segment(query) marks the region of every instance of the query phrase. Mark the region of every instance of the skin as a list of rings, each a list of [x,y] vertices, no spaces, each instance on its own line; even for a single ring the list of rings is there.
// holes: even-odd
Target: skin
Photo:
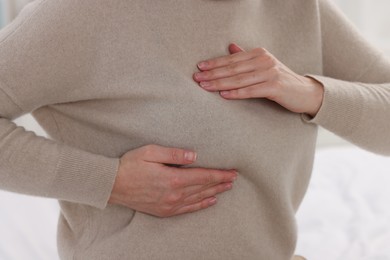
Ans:
[[[256,48],[246,52],[241,47],[234,43],[229,45],[230,55],[219,57],[201,62],[198,65],[200,72],[194,73],[193,78],[202,87],[208,91],[219,91],[221,96],[226,99],[266,98],[276,102],[292,112],[299,113],[305,113],[313,117],[316,115],[322,103],[324,90],[322,84],[311,78],[302,76],[295,73],[279,61],[273,55],[263,48]]]
[[[196,159],[196,152],[177,148],[167,147],[151,144],[127,152],[120,159],[120,164],[112,192],[108,203],[122,205],[138,211],[160,217],[166,217],[198,211],[214,205],[216,201],[216,195],[231,189],[234,181],[237,177],[237,173],[234,169],[226,170],[199,168],[187,168],[173,167],[166,164],[185,165],[193,163]],[[322,84],[311,78],[302,76],[295,73],[279,61],[273,55],[263,48],[255,48],[248,52],[232,42],[229,46],[229,55],[206,60],[197,65],[201,72],[194,73],[193,78],[203,88],[207,91],[219,91],[221,97],[227,99],[266,98],[276,102],[293,113],[305,113],[313,117],[317,114],[322,104],[324,89]]]
[[[225,170],[201,168],[197,167],[189,168],[184,168],[169,166],[165,164],[186,165],[193,163],[196,159],[196,153],[191,151],[151,144],[127,152],[120,159],[120,164],[112,192],[108,202],[114,204],[122,205],[141,212],[160,217],[167,217],[192,212],[206,208],[216,203],[216,194],[232,189],[233,182],[237,177],[237,172],[233,169]],[[188,152],[189,156],[185,156]]]

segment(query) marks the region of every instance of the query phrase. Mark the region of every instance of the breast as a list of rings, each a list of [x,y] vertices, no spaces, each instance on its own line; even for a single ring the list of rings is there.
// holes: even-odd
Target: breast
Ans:
[[[127,151],[148,144],[154,144],[195,150],[198,154],[197,162],[187,167],[233,168],[252,174],[257,178],[261,174],[268,174],[277,170],[284,174],[289,166],[296,164],[297,159],[303,159],[308,150],[312,152],[316,137],[316,126],[302,122],[299,114],[290,112],[274,102],[263,99],[228,100],[221,97],[218,92],[209,92],[199,87],[189,74],[182,71],[174,71],[168,66],[151,66],[149,77],[145,75],[131,76],[131,85],[129,79],[123,79],[122,83],[111,86],[113,94],[95,99],[55,105],[50,108],[56,120],[64,142],[88,151],[117,158]]]

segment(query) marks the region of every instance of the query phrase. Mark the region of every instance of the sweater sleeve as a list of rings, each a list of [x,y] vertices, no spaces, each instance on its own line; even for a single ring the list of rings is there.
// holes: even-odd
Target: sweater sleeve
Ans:
[[[105,208],[111,193],[119,164],[119,159],[87,152],[50,139],[38,136],[34,133],[16,125],[12,120],[45,105],[69,101],[72,93],[76,93],[72,87],[77,86],[76,82],[80,79],[80,61],[76,58],[71,63],[67,58],[73,56],[77,57],[79,49],[72,44],[71,35],[73,28],[61,31],[62,22],[58,12],[54,8],[58,1],[37,0],[26,6],[15,20],[0,31],[0,188],[9,191],[31,195],[54,198],[67,201],[85,204],[100,208]]]
[[[305,122],[318,124],[341,137],[362,148],[379,154],[390,155],[390,135],[388,131],[390,127],[390,64],[383,53],[371,45],[358,31],[333,3],[327,0],[319,0],[319,12],[321,24],[323,61],[323,75],[306,75],[322,83],[324,87],[324,97],[321,107],[314,118],[302,113],[302,117]]]

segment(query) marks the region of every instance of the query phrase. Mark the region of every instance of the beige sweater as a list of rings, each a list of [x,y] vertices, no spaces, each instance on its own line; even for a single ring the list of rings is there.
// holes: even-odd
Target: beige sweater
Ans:
[[[310,179],[318,124],[365,149],[382,154],[390,155],[390,64],[381,54],[363,39],[339,11],[326,0],[167,0],[163,1],[141,0],[37,0],[27,6],[17,18],[0,32],[0,188],[20,193],[56,198],[60,201],[61,209],[58,228],[58,248],[61,259],[90,259],[183,260],[256,259],[288,260],[293,255],[297,238],[295,214],[304,196]],[[119,164],[119,157],[127,151],[151,143],[167,146],[192,149],[198,152],[198,161],[187,167],[236,168],[240,175],[232,190],[219,195],[217,204],[205,210],[168,218],[159,218],[120,206],[107,204]],[[228,54],[227,45],[234,41],[245,49],[264,47],[295,72],[313,76],[325,85],[325,94],[322,107],[314,119],[290,112],[273,102],[263,99],[225,100],[216,92],[203,91],[192,78],[198,61]],[[30,111],[52,138],[46,139],[15,125],[12,120]]]

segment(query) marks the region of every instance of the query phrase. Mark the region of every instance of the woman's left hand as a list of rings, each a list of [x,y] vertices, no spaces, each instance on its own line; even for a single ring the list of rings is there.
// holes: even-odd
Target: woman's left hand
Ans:
[[[199,63],[198,68],[202,71],[194,74],[193,78],[207,91],[220,91],[220,95],[226,99],[266,98],[276,102],[290,111],[297,113],[305,113],[314,117],[321,106],[324,92],[322,84],[311,78],[302,76],[295,73],[279,61],[270,53],[266,50],[262,48],[256,48],[247,52],[235,44],[229,44],[230,55],[220,57],[212,59]]]

